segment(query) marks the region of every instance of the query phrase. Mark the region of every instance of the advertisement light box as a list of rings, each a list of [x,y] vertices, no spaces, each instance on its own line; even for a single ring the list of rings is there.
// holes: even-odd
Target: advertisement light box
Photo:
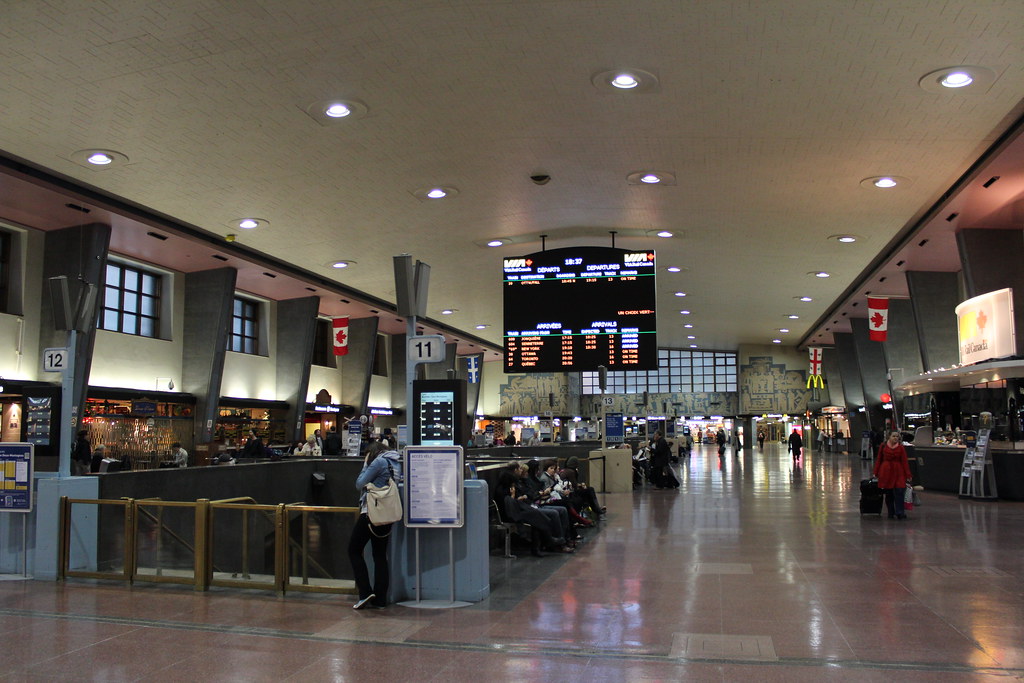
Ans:
[[[959,360],[961,365],[971,364],[991,359],[1013,355],[1016,351],[1012,289],[1006,288],[981,295],[967,300],[958,305],[955,310],[958,322]]]

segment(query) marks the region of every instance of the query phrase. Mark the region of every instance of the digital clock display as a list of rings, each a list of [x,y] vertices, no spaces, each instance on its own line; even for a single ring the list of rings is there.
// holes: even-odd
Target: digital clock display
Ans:
[[[610,370],[657,370],[655,254],[653,250],[634,251],[602,247],[570,247],[503,259],[505,372],[595,371],[602,364]]]

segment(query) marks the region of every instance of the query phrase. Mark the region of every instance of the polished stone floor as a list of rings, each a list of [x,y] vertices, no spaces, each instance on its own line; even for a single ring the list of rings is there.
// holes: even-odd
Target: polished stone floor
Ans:
[[[419,610],[395,605],[380,611],[353,611],[350,598],[310,594],[281,597],[255,592],[219,589],[204,594],[166,585],[126,586],[88,582],[0,581],[0,681],[747,681],[939,681],[1024,680],[1024,503],[960,501],[955,495],[924,492],[922,504],[903,522],[857,513],[862,461],[847,455],[810,453],[796,468],[781,446],[769,443],[763,452],[718,458],[711,446],[701,447],[678,468],[680,491],[645,489],[604,496],[609,518],[571,555],[492,560],[492,595],[486,602],[457,610]]]

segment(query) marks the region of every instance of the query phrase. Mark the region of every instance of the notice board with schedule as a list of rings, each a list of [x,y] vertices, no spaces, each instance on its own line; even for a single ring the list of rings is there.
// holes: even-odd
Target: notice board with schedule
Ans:
[[[34,446],[30,443],[0,443],[0,511],[28,513],[32,511],[32,484],[34,457]]]
[[[462,446],[407,446],[404,456],[404,505],[405,525],[409,527],[452,528],[462,527],[464,523],[464,454]]]

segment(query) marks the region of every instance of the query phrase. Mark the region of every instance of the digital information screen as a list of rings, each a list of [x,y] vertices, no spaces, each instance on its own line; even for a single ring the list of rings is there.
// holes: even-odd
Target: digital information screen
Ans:
[[[455,397],[453,391],[430,391],[420,394],[419,414],[421,429],[421,438],[420,445],[429,446],[455,445]]]
[[[657,370],[655,252],[601,247],[571,247],[540,252],[520,257],[503,259],[505,372],[595,371],[602,364],[610,370]]]

